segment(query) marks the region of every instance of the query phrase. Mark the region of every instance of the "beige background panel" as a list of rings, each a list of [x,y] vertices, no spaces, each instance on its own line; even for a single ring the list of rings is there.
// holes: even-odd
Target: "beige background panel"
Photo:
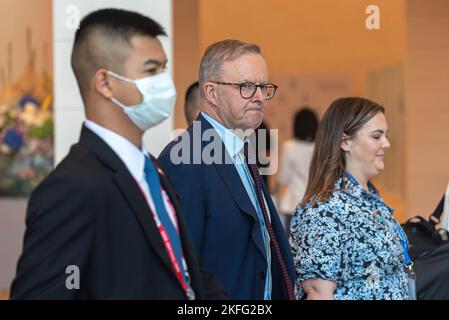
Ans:
[[[421,1],[417,0],[408,0],[407,5],[408,28],[407,33],[407,53],[405,63],[405,146],[406,206],[410,215],[423,214],[428,214],[434,210],[444,192],[449,180],[449,39],[449,2],[444,0]]]

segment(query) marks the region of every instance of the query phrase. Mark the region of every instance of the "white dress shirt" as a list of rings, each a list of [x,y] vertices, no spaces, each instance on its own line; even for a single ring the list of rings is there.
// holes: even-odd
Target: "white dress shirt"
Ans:
[[[122,136],[89,120],[85,120],[84,125],[99,137],[109,146],[125,165],[132,176],[140,187],[152,212],[156,214],[155,207],[150,191],[149,187],[144,174],[145,155],[149,155],[144,148],[143,141],[141,151],[131,142]],[[164,203],[166,210],[169,215],[171,220],[177,230],[177,224],[174,209],[165,191],[161,185]]]

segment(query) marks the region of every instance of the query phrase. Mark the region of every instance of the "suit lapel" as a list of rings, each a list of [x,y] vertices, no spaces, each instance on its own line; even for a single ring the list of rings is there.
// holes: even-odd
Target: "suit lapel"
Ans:
[[[266,258],[266,253],[262,236],[261,224],[258,217],[254,207],[238,174],[236,169],[233,164],[216,164],[214,165],[222,179],[232,197],[243,213],[249,216],[252,220],[251,235],[254,242],[262,255]]]
[[[80,144],[90,151],[93,154],[105,165],[115,171],[114,180],[134,214],[135,214],[150,245],[168,268],[172,271],[173,275],[176,277],[175,272],[172,266],[167,253],[159,232],[152,216],[152,214],[144,195],[138,184],[131,175],[126,167],[120,159],[114,152],[101,138],[84,126],[83,126],[80,139]]]
[[[213,164],[225,184],[228,191],[242,212],[250,217],[252,221],[251,234],[252,238],[258,249],[265,259],[267,258],[261,231],[261,225],[256,211],[248,195],[235,166],[231,161],[223,142],[221,142],[222,154],[222,163],[220,164],[215,163]],[[207,120],[201,115],[201,114],[198,118],[201,122],[201,132],[203,133],[205,130],[213,128]],[[202,141],[202,151],[208,143]]]
[[[191,285],[197,295],[200,299],[203,293],[201,287],[201,277],[199,268],[197,268],[198,262],[194,254],[195,250],[191,242],[187,231],[188,229],[183,217],[181,207],[179,202],[179,198],[168,177],[159,165],[155,158],[150,155],[151,159],[156,167],[157,168],[161,183],[163,188],[166,192],[173,206],[176,216],[178,223],[178,227],[182,245],[184,257],[186,261],[191,280]]]
[[[133,212],[136,216],[150,244],[167,267],[175,274],[159,232],[153,218],[152,213],[142,192],[136,181],[135,181],[127,170],[121,170],[115,174],[114,179]]]

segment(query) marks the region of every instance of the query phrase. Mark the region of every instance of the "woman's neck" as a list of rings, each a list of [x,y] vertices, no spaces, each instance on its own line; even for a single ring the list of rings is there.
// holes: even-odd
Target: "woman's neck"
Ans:
[[[354,171],[356,170],[351,170],[347,169],[346,171],[355,178],[358,183],[359,183],[361,187],[367,191],[369,190],[368,187],[368,183],[369,179],[365,176],[364,175],[357,172]]]

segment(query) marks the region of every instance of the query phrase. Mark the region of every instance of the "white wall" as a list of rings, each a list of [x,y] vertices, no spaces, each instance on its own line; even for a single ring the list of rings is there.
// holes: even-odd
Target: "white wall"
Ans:
[[[24,219],[25,221],[26,200],[10,199],[2,199],[0,205],[1,210],[0,211],[0,291],[9,287],[15,274],[17,261],[22,249],[22,244],[25,228]]]
[[[82,122],[85,119],[81,99],[73,72],[70,66],[70,57],[74,38],[75,30],[69,28],[65,25],[71,21],[74,12],[70,10],[73,5],[78,6],[81,17],[99,8],[116,7],[136,11],[153,18],[163,26],[167,32],[168,37],[162,37],[161,40],[166,51],[169,62],[168,68],[171,72],[173,68],[172,62],[172,4],[172,0],[134,0],[130,1],[120,0],[58,0],[53,2],[53,14],[54,22],[53,27],[54,41],[53,45],[54,59],[54,90],[55,98],[54,102],[55,118],[55,160],[57,164],[68,153],[70,146],[78,141]],[[173,117],[145,133],[144,142],[149,152],[156,156],[170,140],[170,134],[173,127]]]
[[[70,57],[75,31],[66,27],[66,8],[70,5],[75,5],[79,8],[81,17],[94,10],[107,7],[119,7],[125,9],[137,11],[154,19],[166,29],[168,37],[161,38],[169,60],[168,70],[172,70],[172,29],[172,0],[166,0],[67,0],[53,0],[53,13],[49,13],[48,16],[53,16],[53,53],[54,57],[53,68],[54,72],[55,148],[55,160],[56,164],[68,153],[70,146],[78,141],[81,127],[84,116],[81,99],[73,73],[70,66]],[[1,200],[0,205],[0,291],[9,287],[14,276],[17,261],[22,249],[22,243],[25,227],[24,223],[25,219],[26,200],[14,200]],[[170,118],[156,128],[148,131],[145,135],[144,141],[147,148],[152,154],[157,155],[170,140],[170,134],[174,121]]]

